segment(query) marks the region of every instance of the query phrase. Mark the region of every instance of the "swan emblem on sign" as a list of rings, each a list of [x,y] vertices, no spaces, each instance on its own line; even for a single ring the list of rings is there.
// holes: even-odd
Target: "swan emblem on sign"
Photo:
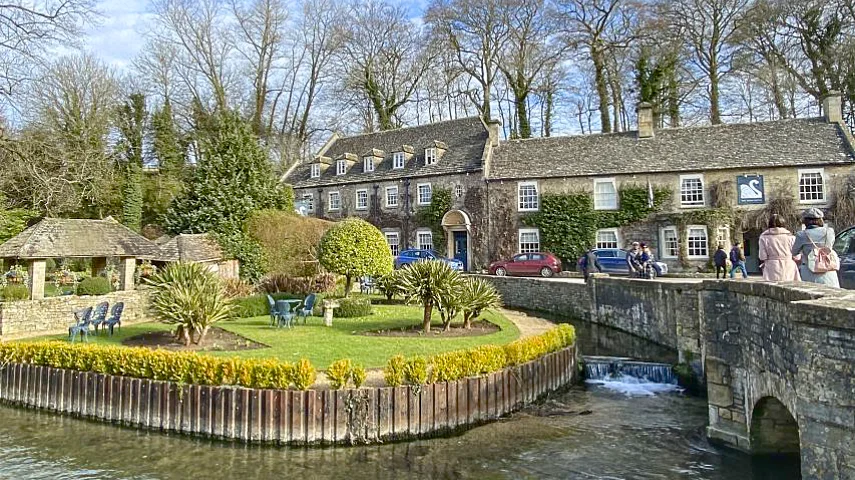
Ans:
[[[763,194],[759,188],[760,184],[760,179],[752,179],[748,184],[744,184],[740,185],[740,197],[743,199],[761,199],[763,196]]]

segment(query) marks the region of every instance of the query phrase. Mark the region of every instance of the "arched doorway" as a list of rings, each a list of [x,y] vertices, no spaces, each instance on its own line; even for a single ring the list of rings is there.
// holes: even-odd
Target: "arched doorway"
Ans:
[[[469,215],[465,212],[461,210],[450,210],[443,216],[441,224],[446,234],[447,248],[448,256],[462,261],[466,271],[470,270],[471,255],[470,250],[470,244],[471,222]]]
[[[751,423],[751,447],[752,453],[761,454],[799,454],[800,449],[798,424],[785,405],[773,397],[764,397],[759,400],[754,408]]]

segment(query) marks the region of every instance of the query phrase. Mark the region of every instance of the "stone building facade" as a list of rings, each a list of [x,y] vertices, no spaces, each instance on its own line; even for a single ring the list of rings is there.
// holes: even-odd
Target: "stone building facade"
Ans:
[[[313,215],[333,219],[356,215],[368,220],[386,232],[394,253],[408,247],[430,246],[466,260],[469,270],[484,268],[489,262],[519,252],[541,250],[540,230],[525,225],[525,217],[540,210],[542,195],[586,192],[592,196],[595,210],[618,211],[621,187],[632,186],[671,192],[655,213],[643,221],[597,230],[596,247],[621,249],[633,241],[645,242],[674,269],[705,267],[717,245],[744,239],[749,270],[758,270],[756,253],[760,227],[737,217],[762,213],[771,201],[789,197],[798,208],[831,206],[833,187],[848,179],[855,164],[855,141],[841,121],[839,97],[833,96],[825,100],[825,117],[756,123],[654,130],[649,105],[639,105],[639,131],[608,134],[498,141],[498,127],[472,118],[345,138],[332,137],[312,163],[299,166],[289,175],[299,200],[305,198]],[[425,188],[451,190],[452,205],[443,223],[447,245],[428,244],[430,227],[419,223],[418,210],[425,206]],[[728,208],[737,216],[728,222],[677,221],[702,217],[691,213]],[[389,192],[397,193],[397,206],[389,207]]]

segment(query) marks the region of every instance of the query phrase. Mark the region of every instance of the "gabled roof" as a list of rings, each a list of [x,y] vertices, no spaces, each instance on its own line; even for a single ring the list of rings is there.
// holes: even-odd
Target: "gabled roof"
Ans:
[[[224,260],[225,256],[220,246],[213,237],[206,233],[201,234],[180,234],[173,238],[161,244],[160,249],[161,253],[157,259],[163,261],[176,262],[176,261],[199,262],[207,262]]]
[[[787,166],[814,166],[855,163],[855,152],[846,133],[841,125],[817,118],[785,120],[767,122],[656,130],[653,138],[638,139],[636,132],[615,133],[514,140],[501,143],[494,151],[489,172],[489,179],[514,179],[678,172],[691,172],[721,169],[744,169]]]
[[[158,247],[146,238],[111,219],[98,220],[45,218],[0,246],[0,258],[35,259],[85,257],[125,257],[154,258],[160,254]]]
[[[286,179],[297,188],[375,181],[420,176],[426,176],[477,171],[482,168],[482,157],[489,141],[489,132],[478,116],[418,126],[341,138],[335,138],[323,153],[325,157],[335,159],[347,153],[362,155],[373,150],[383,151],[383,160],[376,164],[374,172],[364,172],[364,163],[361,156],[345,175],[336,175],[335,162],[318,178],[310,178],[310,164],[299,165]],[[394,152],[401,152],[404,145],[413,146],[414,154],[405,164],[404,169],[392,169],[392,157]],[[436,147],[437,142],[444,143],[448,148],[434,165],[424,166],[424,149]]]

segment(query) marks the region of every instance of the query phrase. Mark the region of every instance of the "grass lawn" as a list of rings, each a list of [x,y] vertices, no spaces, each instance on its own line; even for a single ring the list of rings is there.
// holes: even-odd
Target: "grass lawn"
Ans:
[[[217,326],[271,347],[252,350],[234,351],[212,351],[204,353],[219,356],[236,356],[244,358],[277,358],[288,362],[307,357],[317,369],[325,369],[335,360],[349,358],[369,368],[382,368],[390,357],[397,354],[410,355],[427,355],[485,344],[505,344],[519,338],[519,329],[503,316],[495,312],[487,312],[481,317],[499,326],[501,330],[492,334],[468,337],[388,337],[359,335],[364,332],[403,328],[421,323],[422,309],[417,306],[391,305],[374,305],[374,314],[365,317],[334,319],[332,327],[324,327],[322,318],[310,317],[306,326],[301,323],[290,329],[271,327],[267,316],[220,322]],[[169,330],[170,326],[159,323],[143,323],[124,327],[112,337],[102,336],[90,336],[91,343],[116,344],[129,337],[157,330]],[[61,335],[35,339],[40,340],[67,338]],[[438,315],[434,315],[434,325],[438,327],[440,323]]]

